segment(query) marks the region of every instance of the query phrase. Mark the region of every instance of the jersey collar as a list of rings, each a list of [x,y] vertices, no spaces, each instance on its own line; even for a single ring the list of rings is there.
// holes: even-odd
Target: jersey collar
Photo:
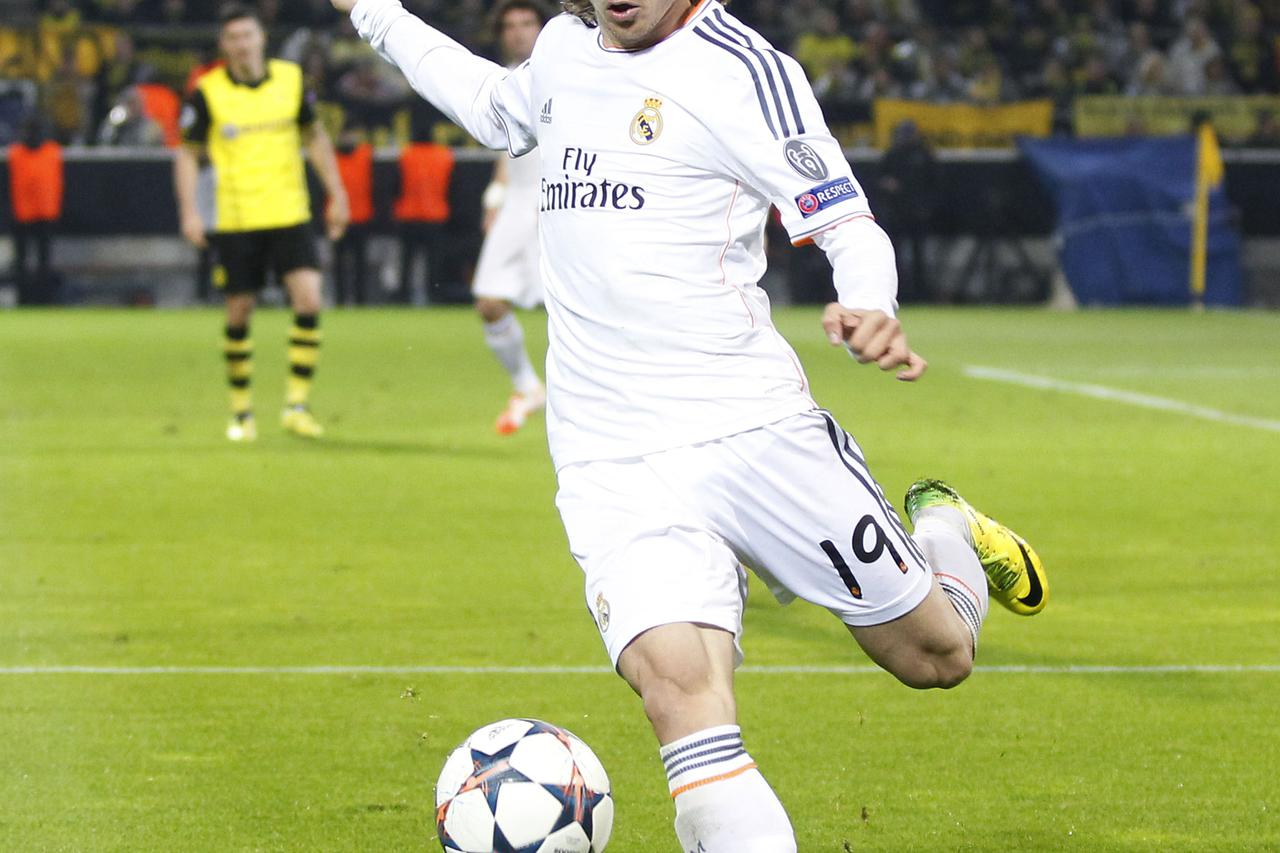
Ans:
[[[600,49],[608,53],[619,54],[626,54],[641,53],[654,48],[664,43],[687,28],[706,13],[709,8],[714,5],[720,5],[714,0],[699,0],[697,4],[692,4],[681,20],[676,30],[660,41],[647,47],[633,50],[609,47],[604,43],[602,29],[597,35],[597,42]]]
[[[254,89],[258,88],[271,79],[271,72],[270,59],[264,65],[264,72],[262,77],[254,81],[246,81],[236,78],[232,72],[229,65],[224,66],[227,77],[233,85]]]

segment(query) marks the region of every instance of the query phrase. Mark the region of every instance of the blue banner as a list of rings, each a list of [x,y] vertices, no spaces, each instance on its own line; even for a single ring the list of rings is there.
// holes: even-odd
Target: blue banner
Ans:
[[[1078,301],[1086,305],[1156,304],[1189,304],[1193,213],[1196,186],[1197,146],[1195,136],[1085,140],[1019,140],[1019,146],[1053,197],[1057,207],[1061,267]],[[1241,303],[1240,238],[1230,221],[1230,208],[1221,185],[1210,194],[1205,304],[1235,306]]]

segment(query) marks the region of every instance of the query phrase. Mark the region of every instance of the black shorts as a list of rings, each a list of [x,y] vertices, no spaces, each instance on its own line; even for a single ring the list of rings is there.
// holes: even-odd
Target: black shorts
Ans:
[[[248,293],[260,291],[266,286],[268,270],[274,271],[277,283],[283,284],[283,275],[294,270],[305,268],[318,270],[320,266],[315,237],[309,222],[289,227],[248,231],[214,233],[211,237],[213,280],[216,286],[228,293]]]

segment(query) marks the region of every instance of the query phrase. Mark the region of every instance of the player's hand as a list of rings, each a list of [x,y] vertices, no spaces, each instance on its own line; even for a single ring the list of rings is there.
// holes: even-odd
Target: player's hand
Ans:
[[[331,0],[331,4],[336,10],[345,14],[350,14],[351,11],[356,4],[356,0]]]
[[[880,311],[856,310],[848,309],[837,303],[829,303],[824,311],[822,324],[832,346],[845,346],[860,363],[876,363],[884,372],[900,368],[896,377],[903,381],[913,381],[921,377],[927,368],[927,361],[909,348],[905,335],[898,320]]]
[[[206,228],[202,218],[198,213],[193,212],[181,215],[180,224],[180,229],[183,237],[195,247],[202,250],[207,248]]]
[[[333,241],[337,241],[344,235],[350,219],[348,200],[344,193],[339,193],[329,198],[325,216],[327,237]]]
[[[486,209],[484,212],[482,222],[482,231],[487,234],[491,229],[498,215],[498,211],[497,207],[492,209]]]

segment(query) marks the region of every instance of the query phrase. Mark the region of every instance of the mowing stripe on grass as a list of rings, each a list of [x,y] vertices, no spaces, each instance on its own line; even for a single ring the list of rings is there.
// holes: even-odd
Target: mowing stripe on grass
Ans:
[[[1033,388],[1060,392],[1123,403],[1139,407],[1171,412],[1210,421],[1276,432],[1280,432],[1280,421],[1235,414],[1171,399],[1138,393],[1096,384],[1072,382],[1005,369],[973,365],[964,367],[963,374],[971,378],[1000,382]]]
[[[360,665],[295,666],[117,666],[44,665],[0,667],[0,676],[77,674],[82,675],[304,675],[312,676],[380,674],[395,675],[545,675],[612,674],[612,669],[602,666],[477,666],[417,665],[391,666]],[[975,672],[995,674],[1156,674],[1179,673],[1234,674],[1280,673],[1280,664],[1194,664],[1106,665],[1079,664],[1075,665],[1004,665],[976,666]],[[810,674],[825,675],[856,675],[882,673],[883,669],[869,665],[771,665],[753,666],[747,665],[738,672],[755,675]]]

